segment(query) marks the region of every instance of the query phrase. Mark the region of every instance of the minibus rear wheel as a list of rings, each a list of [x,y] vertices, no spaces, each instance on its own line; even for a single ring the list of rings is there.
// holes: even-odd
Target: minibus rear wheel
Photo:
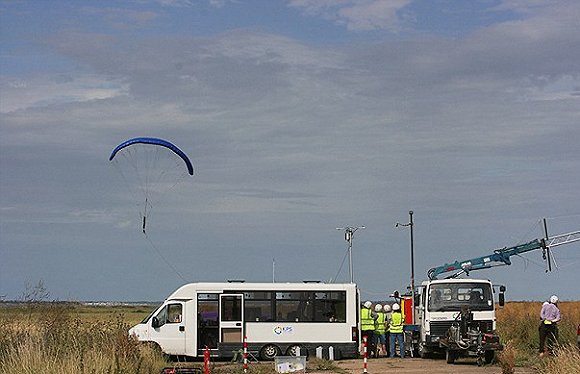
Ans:
[[[286,351],[286,355],[289,356],[308,356],[308,354],[307,349],[303,346],[296,344],[295,345],[291,345]],[[299,349],[299,354],[297,354]]]
[[[281,351],[279,347],[273,344],[268,344],[263,347],[260,351],[260,357],[264,360],[272,361],[277,356],[281,355]]]

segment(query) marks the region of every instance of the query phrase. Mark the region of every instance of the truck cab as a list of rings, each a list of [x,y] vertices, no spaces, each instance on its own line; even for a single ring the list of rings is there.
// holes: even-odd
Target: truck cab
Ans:
[[[482,334],[493,333],[496,328],[496,318],[493,286],[489,280],[473,279],[444,279],[423,281],[418,291],[419,295],[419,304],[416,310],[416,322],[420,327],[419,348],[419,354],[423,357],[432,352],[444,352],[446,348],[443,342],[448,336],[448,331],[461,317],[462,311],[469,310],[472,317],[472,323],[478,324],[478,329]]]

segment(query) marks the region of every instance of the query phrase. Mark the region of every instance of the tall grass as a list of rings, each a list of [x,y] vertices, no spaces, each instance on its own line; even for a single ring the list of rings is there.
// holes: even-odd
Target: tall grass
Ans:
[[[542,360],[538,357],[539,339],[539,335],[538,328],[540,323],[539,316],[539,312],[541,308],[541,302],[509,302],[502,308],[498,310],[497,315],[498,320],[497,327],[498,332],[504,342],[509,342],[512,349],[516,366],[533,366],[538,368],[540,372],[551,373],[557,373],[548,370],[545,365],[546,362],[554,359]],[[576,344],[577,334],[577,327],[580,322],[580,301],[573,302],[562,302],[558,305],[561,311],[562,317],[562,321],[558,324],[559,334],[559,339],[558,343],[563,347]],[[578,360],[577,355],[570,358],[571,361]],[[575,363],[580,366],[580,360]]]
[[[148,314],[149,310],[129,309],[122,307],[88,307],[72,303],[33,302],[11,307],[0,304],[0,374],[74,374],[158,374],[164,367],[187,366],[200,367],[200,363],[189,364],[169,362],[161,352],[128,336],[128,328]],[[241,364],[211,362],[211,372],[217,374],[242,374],[243,369]],[[250,365],[249,374],[274,374],[272,363]],[[125,311],[129,313],[128,317],[117,311]]]
[[[554,357],[543,361],[540,367],[540,372],[547,374],[563,374],[580,373],[580,350],[574,345],[568,344],[559,347],[555,349]]]
[[[539,340],[538,327],[540,322],[539,317],[542,302],[510,302],[497,311],[498,325],[498,331],[502,337],[507,337],[512,340],[516,348],[524,350],[537,350],[539,346]],[[580,301],[562,302],[558,305],[562,315],[562,320],[558,325],[560,339],[560,343],[570,343],[576,341],[577,326],[580,322]]]
[[[502,369],[502,374],[514,374],[515,370],[515,351],[510,340],[504,345],[504,349],[498,354],[497,361],[499,365]]]
[[[32,304],[0,315],[0,374],[16,373],[77,374],[89,374],[159,373],[165,362],[162,355],[148,347],[138,343],[127,335],[128,325],[124,323],[122,314],[104,321],[89,323],[74,316],[69,305],[57,303]]]
[[[160,352],[137,342],[126,334],[130,326],[150,311],[105,307],[83,307],[75,304],[34,302],[16,307],[0,306],[0,374],[22,373],[69,374],[158,374],[163,367],[172,365],[166,361]],[[538,333],[540,302],[513,302],[498,310],[498,332],[507,346],[505,354],[499,356],[499,362],[506,374],[514,366],[533,366],[542,374],[559,374],[580,372],[580,355],[576,346],[576,328],[580,321],[580,302],[561,302],[562,321],[559,325],[560,340],[553,357],[542,359],[538,357]],[[226,374],[243,372],[239,364],[212,366],[212,372]],[[250,365],[250,373],[265,374],[274,372],[271,364],[263,365]],[[324,367],[330,372],[341,372],[336,367]],[[323,370],[322,366],[309,361],[310,366]]]

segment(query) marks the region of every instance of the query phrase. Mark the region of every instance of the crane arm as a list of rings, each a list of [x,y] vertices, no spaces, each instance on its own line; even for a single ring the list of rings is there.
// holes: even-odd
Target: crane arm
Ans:
[[[558,246],[571,243],[580,240],[580,231],[576,231],[570,233],[557,235],[547,239],[535,239],[526,243],[510,247],[506,247],[494,250],[492,254],[463,261],[457,261],[432,268],[428,272],[428,276],[431,280],[436,279],[440,275],[445,273],[456,272],[447,278],[455,278],[462,274],[468,273],[473,270],[478,270],[485,269],[497,266],[507,265],[511,265],[511,257],[515,255],[519,255],[533,250],[542,249],[544,250]]]
[[[545,244],[543,240],[536,239],[527,243],[512,247],[506,248],[496,249],[493,254],[462,261],[457,261],[432,268],[428,271],[428,275],[431,280],[435,279],[442,274],[455,271],[459,273],[451,277],[454,278],[464,273],[468,273],[469,271],[489,268],[502,265],[511,265],[510,257],[514,255],[523,253],[537,249],[545,248]]]
[[[554,247],[578,241],[580,241],[580,231],[575,231],[569,233],[557,235],[550,238],[546,241],[546,246],[549,248],[554,248]]]

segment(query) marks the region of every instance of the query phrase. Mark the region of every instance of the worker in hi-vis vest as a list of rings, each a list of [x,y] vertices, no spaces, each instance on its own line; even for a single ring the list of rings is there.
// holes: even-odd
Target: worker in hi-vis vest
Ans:
[[[395,303],[392,307],[391,319],[389,327],[390,335],[390,356],[395,358],[395,342],[397,341],[399,345],[399,354],[401,358],[404,358],[405,354],[404,335],[403,337],[404,321],[403,316],[401,312],[399,304]]]
[[[362,337],[367,336],[367,350],[371,355],[375,348],[375,320],[378,318],[374,310],[372,310],[372,301],[366,301],[361,309],[360,317],[361,319],[361,331]],[[361,339],[362,344],[363,339]]]
[[[386,319],[386,314],[383,310],[383,306],[380,304],[375,304],[375,311],[377,315],[377,319],[375,321],[375,332],[376,348],[376,352],[375,356],[380,357],[386,355],[385,333],[386,329],[385,323]]]
[[[391,307],[389,304],[385,304],[383,308],[385,316],[385,353],[386,357],[390,357],[390,329],[391,311]]]

